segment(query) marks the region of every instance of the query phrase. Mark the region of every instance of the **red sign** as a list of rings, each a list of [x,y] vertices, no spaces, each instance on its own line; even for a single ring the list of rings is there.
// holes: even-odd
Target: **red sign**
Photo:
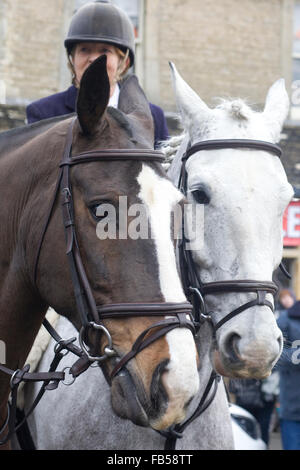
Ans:
[[[284,214],[283,220],[284,240],[284,246],[300,246],[300,201],[294,201],[289,204]]]

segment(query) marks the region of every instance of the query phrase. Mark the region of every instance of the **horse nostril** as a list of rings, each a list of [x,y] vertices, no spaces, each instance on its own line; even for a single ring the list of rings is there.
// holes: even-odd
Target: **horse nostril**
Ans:
[[[282,334],[280,334],[277,339],[277,341],[279,345],[279,351],[282,351],[283,345],[283,338]]]
[[[238,344],[241,338],[237,333],[233,333],[229,335],[230,336],[226,339],[225,346],[225,350],[227,355],[231,362],[240,362],[241,360]]]
[[[162,377],[163,373],[167,371],[167,365],[169,362],[169,360],[164,360],[158,365],[153,374],[150,389],[150,398],[152,407],[152,411],[149,417],[153,418],[157,415],[161,413],[166,409],[168,401],[168,395],[166,391],[162,382]]]

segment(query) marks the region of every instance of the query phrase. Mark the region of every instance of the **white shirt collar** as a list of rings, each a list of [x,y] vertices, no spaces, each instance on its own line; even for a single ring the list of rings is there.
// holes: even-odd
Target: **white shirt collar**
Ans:
[[[109,106],[116,108],[118,108],[118,105],[120,90],[118,83],[115,87],[115,89],[113,95],[110,97],[108,105]]]

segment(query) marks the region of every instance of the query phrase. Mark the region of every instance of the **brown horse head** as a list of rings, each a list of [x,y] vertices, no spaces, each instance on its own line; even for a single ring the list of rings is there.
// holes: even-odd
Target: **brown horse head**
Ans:
[[[146,159],[141,160],[91,161],[70,167],[70,172],[76,240],[83,265],[96,305],[102,307],[119,304],[162,305],[161,316],[133,315],[99,318],[109,332],[116,355],[101,364],[105,374],[109,375],[123,357],[130,352],[137,338],[146,331],[145,340],[149,337],[153,325],[164,321],[168,314],[164,306],[186,302],[177,270],[171,219],[172,210],[181,202],[182,196],[167,178],[159,163]],[[40,123],[40,133],[36,133],[36,125],[23,130],[24,142],[16,148],[7,136],[6,155],[1,155],[1,188],[6,182],[5,197],[14,203],[0,215],[15,219],[7,224],[6,246],[2,248],[2,266],[7,289],[2,294],[1,307],[0,336],[7,344],[7,361],[12,369],[23,363],[48,305],[69,319],[79,331],[82,325],[75,299],[67,258],[65,236],[59,196],[55,201],[49,222],[45,231],[45,221],[54,192],[70,119],[65,119],[53,125]],[[198,390],[197,354],[193,335],[183,322],[181,326],[167,331],[135,355],[113,377],[111,386],[112,404],[117,414],[141,425],[164,429],[184,419],[187,405]],[[99,58],[91,65],[82,78],[77,104],[77,120],[73,128],[72,145],[72,156],[100,149],[127,149],[133,152],[139,149],[151,149],[153,144],[153,123],[148,103],[134,77],[128,78],[121,88],[120,97],[121,111],[107,107],[110,91],[105,58]],[[96,354],[103,354],[107,338],[91,334],[89,338]],[[37,252],[43,232],[43,240],[37,263]],[[36,283],[33,277],[36,267]],[[154,333],[161,329],[157,326]]]

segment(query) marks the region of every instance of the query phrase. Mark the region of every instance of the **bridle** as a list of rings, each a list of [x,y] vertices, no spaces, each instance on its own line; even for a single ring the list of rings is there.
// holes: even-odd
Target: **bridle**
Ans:
[[[172,318],[165,319],[153,324],[142,333],[134,344],[132,350],[119,361],[111,374],[110,380],[137,354],[150,344],[176,327],[187,327],[194,333],[194,326],[190,316],[192,312],[192,306],[189,302],[177,303],[133,303],[107,304],[103,306],[97,306],[85,271],[79,250],[76,234],[74,218],[74,207],[70,177],[70,168],[74,166],[102,161],[119,161],[162,162],[165,156],[160,152],[145,149],[101,150],[87,152],[71,157],[72,147],[72,131],[75,120],[73,120],[69,129],[63,157],[60,166],[61,170],[59,178],[58,190],[62,195],[62,211],[68,258],[76,302],[82,325],[79,336],[80,344],[89,362],[102,362],[116,354],[114,350],[110,333],[101,321],[105,318],[118,318],[143,316],[152,317],[164,315]],[[87,333],[91,330],[101,331],[107,337],[108,345],[104,349],[104,355],[93,355],[87,348]],[[38,256],[35,265],[35,277],[37,272]],[[42,244],[45,231],[41,239]]]
[[[268,281],[246,280],[232,280],[218,281],[205,283],[201,281],[192,254],[192,250],[188,249],[187,244],[191,241],[186,237],[185,230],[185,220],[182,216],[181,236],[178,246],[179,262],[182,284],[187,298],[190,299],[194,307],[194,322],[197,332],[203,322],[209,322],[212,328],[214,338],[218,329],[227,322],[237,315],[254,306],[267,306],[274,312],[273,304],[265,298],[268,293],[275,295],[278,289],[275,283]],[[220,140],[215,140],[201,141],[194,144],[188,143],[186,150],[182,157],[182,164],[178,184],[178,189],[187,197],[187,184],[188,176],[186,168],[186,163],[189,158],[196,153],[204,150],[231,149],[241,148],[267,151],[281,158],[281,149],[277,145],[264,141],[244,139],[224,139]],[[205,300],[206,295],[213,294],[227,293],[229,292],[247,292],[256,293],[256,299],[252,300],[233,310],[217,323],[214,320],[212,312],[208,312]],[[198,406],[190,418],[183,423],[175,426],[172,430],[172,434],[167,437],[165,449],[175,449],[177,437],[181,437],[182,433],[188,424],[202,414],[213,401],[216,395],[220,376],[213,370],[210,376]],[[283,265],[281,270],[285,271]]]
[[[36,406],[45,391],[56,388],[59,382],[66,379],[66,371],[54,372],[64,354],[61,353],[64,349],[78,356],[78,360],[69,368],[69,373],[74,379],[87,369],[92,363],[96,362],[100,365],[108,359],[117,354],[113,347],[111,334],[101,321],[105,319],[116,319],[128,317],[158,317],[165,316],[166,318],[153,323],[139,335],[129,352],[119,359],[109,376],[104,374],[109,383],[128,362],[144,349],[175,328],[187,328],[195,335],[195,328],[192,315],[193,307],[189,302],[123,303],[97,306],[81,257],[75,228],[74,207],[70,174],[70,168],[79,165],[102,161],[114,161],[163,162],[165,158],[163,153],[147,149],[126,149],[118,150],[112,149],[89,151],[72,157],[72,141],[75,118],[69,126],[58,178],[50,206],[41,235],[35,261],[33,279],[37,286],[38,265],[43,242],[49,225],[58,196],[61,195],[62,216],[66,242],[66,249],[77,308],[81,322],[81,328],[79,336],[80,348],[73,344],[75,338],[68,340],[63,340],[46,319],[43,324],[56,341],[55,356],[48,373],[29,373],[29,365],[15,371],[0,365],[0,371],[11,376],[12,402],[10,416],[0,430],[0,435],[3,433],[8,423],[10,432],[0,444],[7,442],[16,429],[15,425],[17,390],[21,381],[40,381],[44,383],[37,398],[24,419],[17,427],[21,427],[29,415]],[[92,350],[93,346],[88,345],[90,331],[101,332],[106,338],[107,342],[102,355],[96,355]]]
[[[275,295],[278,290],[278,286],[273,281],[264,281],[247,279],[218,281],[205,283],[201,281],[192,256],[191,250],[186,250],[186,245],[188,241],[185,235],[184,219],[183,218],[182,229],[182,236],[179,246],[179,259],[182,281],[187,298],[192,298],[192,302],[195,308],[196,320],[199,324],[207,319],[212,324],[214,336],[217,330],[230,320],[253,306],[267,306],[274,312],[274,307],[272,303],[265,298],[267,294]],[[201,141],[193,145],[189,145],[182,158],[182,166],[179,181],[179,189],[187,196],[187,182],[188,176],[186,168],[186,162],[194,154],[204,150],[231,149],[235,149],[239,148],[266,151],[280,158],[282,154],[280,147],[274,144],[265,141],[246,139],[224,139],[220,140],[215,140]],[[256,298],[240,306],[229,313],[218,322],[214,322],[213,313],[207,312],[205,297],[212,294],[229,293],[229,292],[246,293],[256,293]]]
[[[22,426],[41,398],[45,390],[55,389],[60,381],[65,380],[65,372],[54,372],[64,354],[65,349],[80,357],[69,370],[74,379],[88,368],[94,362],[101,363],[115,354],[110,333],[102,323],[102,319],[142,316],[159,316],[166,315],[170,318],[156,322],[140,334],[129,352],[119,360],[110,375],[109,381],[134,357],[146,347],[175,328],[180,327],[190,328],[194,335],[203,321],[208,321],[212,324],[214,333],[227,321],[251,307],[257,305],[265,305],[273,309],[272,303],[265,299],[267,293],[275,294],[278,288],[273,282],[248,280],[221,281],[202,283],[198,275],[190,250],[186,249],[187,240],[184,234],[184,217],[182,221],[182,239],[179,245],[179,259],[182,282],[187,298],[191,298],[191,303],[111,304],[103,306],[96,305],[81,258],[76,237],[72,191],[70,180],[70,168],[75,165],[98,161],[126,160],[162,162],[166,159],[163,153],[146,150],[105,150],[88,152],[72,157],[72,133],[75,120],[73,120],[69,128],[64,152],[60,168],[60,173],[38,247],[34,270],[34,281],[37,282],[37,270],[42,245],[52,214],[59,191],[62,196],[62,209],[68,258],[76,302],[82,325],[79,337],[81,349],[74,345],[75,337],[64,341],[45,319],[43,324],[56,341],[55,355],[48,373],[29,373],[29,366],[25,366],[22,370],[12,371],[0,365],[0,369],[11,376],[12,401],[11,410],[5,423],[0,430],[0,436],[8,424],[10,432],[0,444],[7,442],[16,429]],[[280,157],[282,151],[277,145],[260,141],[243,139],[241,140],[225,140],[205,141],[189,146],[182,158],[182,165],[179,188],[186,196],[187,192],[187,181],[186,162],[190,156],[199,151],[204,150],[227,148],[243,148],[267,151]],[[255,292],[258,297],[232,311],[216,324],[213,321],[212,315],[206,312],[205,295],[222,292]],[[174,426],[168,431],[157,431],[167,439],[164,449],[175,449],[177,440],[188,425],[207,409],[215,397],[220,376],[213,371],[210,376],[199,403],[192,415],[185,422]],[[33,404],[21,423],[15,428],[16,401],[18,385],[23,381],[43,381],[44,383]],[[94,356],[87,345],[87,334],[89,330],[101,331],[106,337],[108,343],[104,350],[104,355]]]

